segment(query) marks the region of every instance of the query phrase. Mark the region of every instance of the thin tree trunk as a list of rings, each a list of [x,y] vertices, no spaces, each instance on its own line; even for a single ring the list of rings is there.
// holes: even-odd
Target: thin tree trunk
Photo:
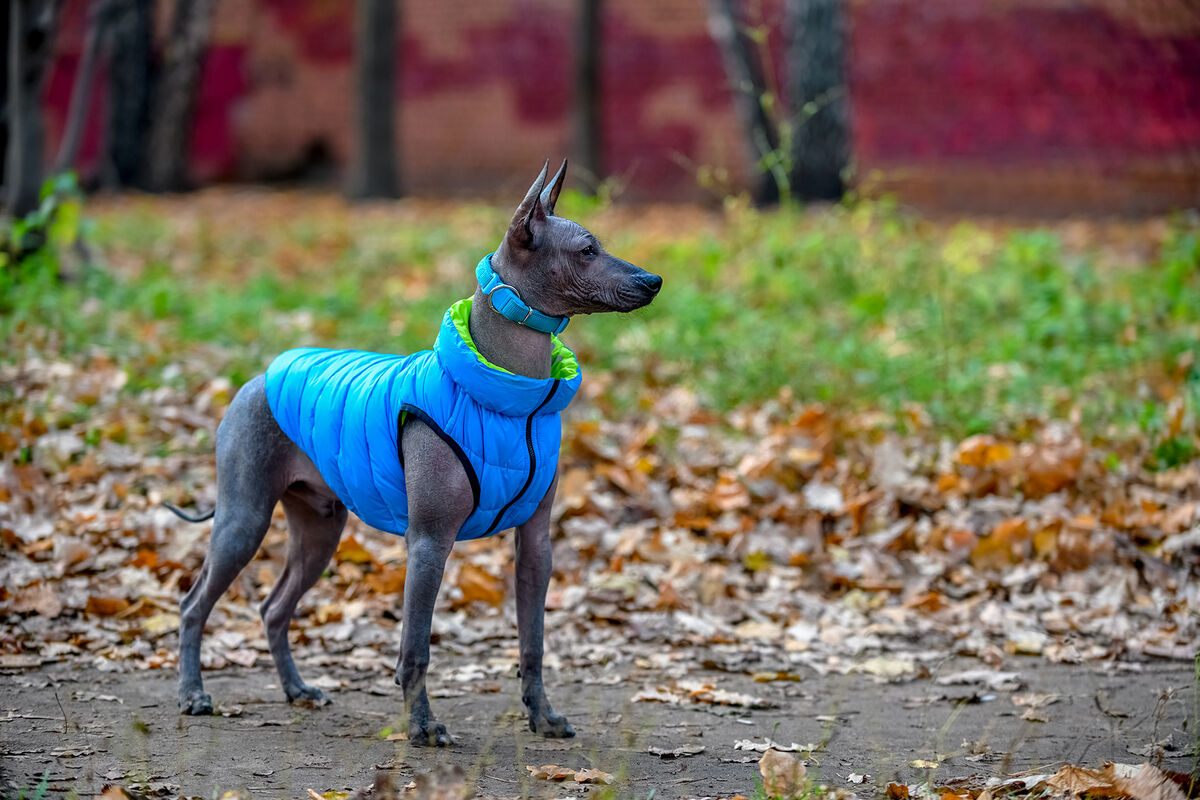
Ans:
[[[602,0],[580,0],[576,31],[575,84],[573,115],[574,143],[579,166],[595,188],[605,178],[602,160],[601,121],[599,108],[600,96],[600,51],[602,8]]]
[[[4,179],[7,166],[7,158],[10,124],[9,91],[9,65],[11,60],[10,49],[10,11],[6,4],[6,2],[0,2],[0,41],[6,45],[6,53],[0,60],[0,86],[3,90],[3,95],[0,99],[0,187],[7,186]],[[0,205],[4,204],[4,194],[0,190]]]
[[[152,53],[151,34],[153,28],[152,5],[151,0],[112,0],[112,13],[107,27],[109,43],[107,109],[104,133],[104,156],[101,166],[100,180],[105,186],[116,187],[138,185],[143,168],[149,122]]]
[[[763,102],[767,92],[762,66],[755,52],[754,44],[746,33],[735,6],[735,0],[709,0],[708,20],[710,33],[720,49],[725,69],[743,127],[748,153],[757,175],[752,194],[755,204],[763,207],[780,202],[780,189],[774,175],[763,167],[763,162],[780,147],[778,128],[764,107]]]
[[[359,198],[391,198],[399,195],[394,116],[397,103],[396,88],[396,46],[398,30],[397,0],[358,0],[356,14],[356,57],[355,62],[357,97],[356,120],[356,156],[350,184],[350,195]]]
[[[7,95],[8,103],[9,138],[7,144],[5,179],[5,205],[12,216],[23,216],[37,207],[43,174],[44,124],[41,108],[41,93],[48,67],[58,6],[56,0],[9,0],[8,77]]]
[[[787,66],[789,101],[794,128],[790,182],[793,192],[806,199],[838,200],[844,192],[843,173],[849,157],[847,107],[844,70],[845,48],[844,10],[842,0],[786,0],[787,28],[788,33]]]
[[[191,128],[203,59],[209,40],[212,15],[217,0],[178,0],[165,56],[163,73],[157,89],[150,136],[148,186],[154,191],[173,191],[187,188]]]
[[[99,0],[90,10],[90,22],[85,42],[83,55],[73,84],[66,125],[55,162],[54,171],[61,172],[73,166],[77,158],[91,97],[96,64],[106,20],[108,0]]]

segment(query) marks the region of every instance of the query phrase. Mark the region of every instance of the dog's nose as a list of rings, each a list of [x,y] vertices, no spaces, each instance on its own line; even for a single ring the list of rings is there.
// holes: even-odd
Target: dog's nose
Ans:
[[[648,273],[642,278],[642,282],[652,293],[657,294],[661,288],[663,281],[660,275]]]

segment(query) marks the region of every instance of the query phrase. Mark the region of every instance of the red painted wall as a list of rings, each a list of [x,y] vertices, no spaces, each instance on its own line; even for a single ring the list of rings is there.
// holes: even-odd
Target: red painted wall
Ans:
[[[913,201],[939,207],[1039,211],[1141,211],[1200,204],[1200,8],[1191,0],[847,0],[849,27],[848,75],[854,164],[859,185],[897,190]],[[553,0],[490,0],[486,3],[404,0],[397,122],[404,182],[415,193],[491,193],[520,189],[540,160],[569,151],[573,7]],[[352,155],[353,4],[329,0],[221,0],[204,72],[192,148],[192,163],[198,180],[254,179],[294,169],[319,142],[338,167]],[[725,170],[733,186],[744,184],[749,166],[717,51],[707,32],[704,0],[607,0],[602,27],[603,158],[633,199],[690,199],[706,194],[695,182],[698,168]],[[60,134],[83,38],[86,0],[67,0],[46,100],[52,140]],[[104,98],[101,81],[81,159],[83,170],[94,168]],[[779,3],[747,3],[752,19],[778,29]],[[162,2],[158,28],[164,30],[171,3]]]

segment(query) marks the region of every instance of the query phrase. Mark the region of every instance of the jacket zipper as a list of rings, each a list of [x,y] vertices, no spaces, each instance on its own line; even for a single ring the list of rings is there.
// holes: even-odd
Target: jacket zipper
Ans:
[[[536,467],[536,455],[532,435],[532,429],[534,418],[541,409],[547,405],[557,392],[560,382],[557,378],[553,383],[550,391],[544,399],[527,418],[526,433],[526,440],[529,456],[529,473],[526,481],[520,490],[498,513],[484,535],[488,535],[494,532],[509,509],[519,501],[528,490],[534,480]]]

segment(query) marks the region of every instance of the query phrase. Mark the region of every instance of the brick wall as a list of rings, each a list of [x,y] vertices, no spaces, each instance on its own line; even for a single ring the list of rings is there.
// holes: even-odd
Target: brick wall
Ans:
[[[859,186],[897,191],[911,201],[938,209],[1139,212],[1200,203],[1200,8],[1191,0],[847,0],[850,28],[848,73],[854,161]],[[490,0],[484,3],[404,0],[397,126],[404,186],[413,193],[494,194],[521,190],[541,161],[569,151],[573,5],[553,0]],[[191,157],[199,180],[256,179],[295,171],[319,155],[343,167],[351,152],[353,4],[335,0],[221,0],[203,79]],[[606,0],[602,30],[603,162],[633,199],[694,199],[706,195],[696,182],[697,169],[714,166],[735,186],[745,182],[749,166],[716,49],[707,33],[704,0]],[[46,100],[52,141],[60,134],[83,37],[85,0],[67,0]],[[83,152],[83,169],[94,166],[103,97],[97,96]],[[747,2],[750,18],[778,27],[780,3]],[[171,3],[161,3],[158,26],[163,33]]]

